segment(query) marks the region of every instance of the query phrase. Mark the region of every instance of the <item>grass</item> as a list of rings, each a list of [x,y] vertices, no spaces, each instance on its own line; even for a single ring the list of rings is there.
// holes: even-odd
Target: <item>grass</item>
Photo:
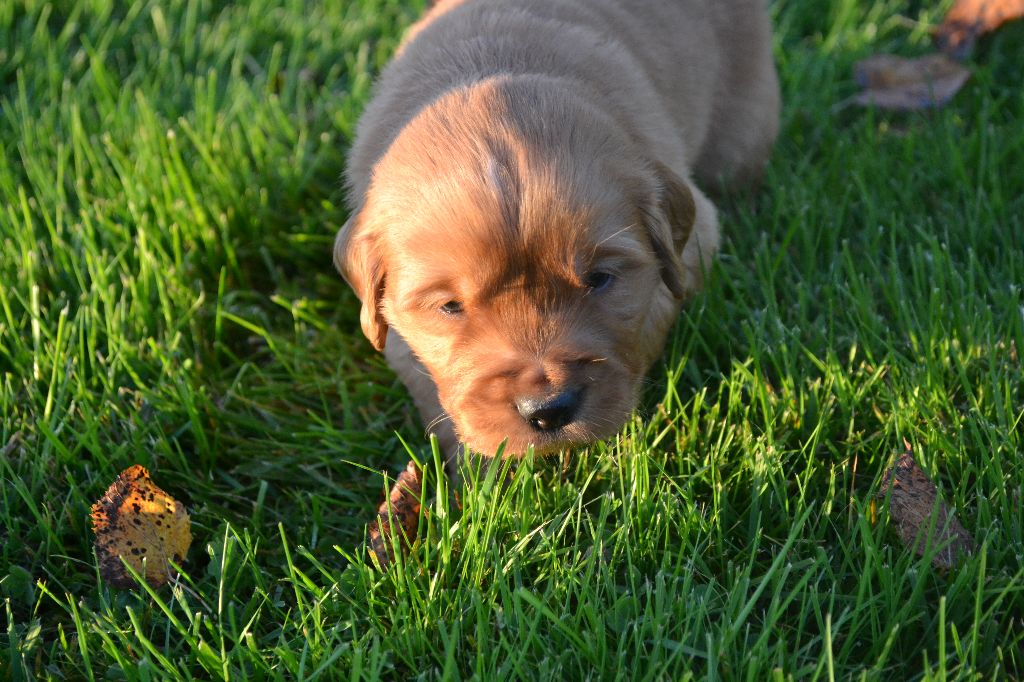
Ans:
[[[875,51],[921,54],[946,3],[779,0],[773,6],[786,104],[783,133],[765,185],[755,203],[739,198],[722,202],[726,243],[706,291],[687,311],[651,381],[645,406],[619,437],[577,452],[568,463],[527,460],[505,490],[477,472],[455,508],[403,389],[358,331],[356,301],[330,266],[330,242],[346,215],[339,188],[346,148],[371,82],[419,8],[395,0],[257,1],[226,6],[206,0],[16,0],[0,4],[0,677],[7,679],[585,678],[690,679],[1024,679],[1024,370],[1024,163],[1023,26],[1007,26],[974,53],[972,81],[945,110],[897,115],[839,106],[853,91],[852,62]],[[88,510],[119,471],[135,462],[149,467],[157,483],[189,506],[195,539],[179,586],[156,590],[111,590],[97,578]],[[979,552],[948,573],[904,549],[871,500],[905,438],[979,543]],[[375,572],[361,547],[384,483],[412,453],[426,462],[431,499],[422,540],[392,572]]]

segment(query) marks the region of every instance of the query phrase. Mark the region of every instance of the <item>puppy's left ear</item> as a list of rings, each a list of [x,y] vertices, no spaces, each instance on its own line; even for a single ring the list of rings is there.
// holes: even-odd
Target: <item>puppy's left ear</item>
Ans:
[[[339,272],[352,288],[362,302],[360,321],[364,334],[379,352],[384,348],[388,327],[381,310],[385,279],[385,270],[382,256],[375,236],[364,228],[361,212],[352,216],[338,232],[334,246],[334,263]]]
[[[693,230],[697,210],[693,193],[688,182],[660,162],[655,162],[654,167],[659,183],[655,209],[646,211],[646,225],[653,249],[660,263],[662,280],[675,297],[682,299],[686,294],[684,269],[681,260],[681,254]]]

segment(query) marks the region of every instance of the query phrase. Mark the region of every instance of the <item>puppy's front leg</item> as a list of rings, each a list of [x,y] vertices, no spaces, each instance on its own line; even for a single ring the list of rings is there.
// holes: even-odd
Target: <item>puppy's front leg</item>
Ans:
[[[445,457],[446,469],[450,479],[454,481],[457,472],[461,447],[451,419],[444,410],[439,401],[436,386],[428,371],[417,358],[403,338],[392,328],[387,331],[386,345],[383,352],[389,364],[406,386],[413,398],[427,432],[436,435],[441,449]]]

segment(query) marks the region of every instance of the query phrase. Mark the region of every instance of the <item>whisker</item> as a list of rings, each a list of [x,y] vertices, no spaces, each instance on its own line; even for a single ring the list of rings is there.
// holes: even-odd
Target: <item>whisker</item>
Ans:
[[[426,425],[425,429],[429,434],[434,428],[434,427],[438,426],[446,421],[451,421],[451,416],[444,412],[440,413],[440,414],[430,421],[430,423]]]
[[[608,241],[630,230],[638,228],[636,224],[631,224],[611,234],[596,244],[594,249],[596,252],[596,249]]]

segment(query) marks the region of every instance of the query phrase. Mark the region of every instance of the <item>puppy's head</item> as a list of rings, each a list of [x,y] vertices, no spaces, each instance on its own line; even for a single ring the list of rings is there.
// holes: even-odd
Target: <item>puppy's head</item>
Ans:
[[[541,452],[610,435],[619,429],[635,405],[643,376],[658,354],[687,290],[679,257],[695,220],[694,191],[686,180],[638,155],[624,134],[597,109],[566,93],[563,85],[527,78],[492,80],[434,102],[406,126],[377,166],[363,205],[338,234],[334,262],[362,300],[361,327],[374,345],[382,350],[389,328],[401,335],[429,371],[461,439],[475,450],[491,455],[507,439],[506,453],[519,454],[532,444]]]

